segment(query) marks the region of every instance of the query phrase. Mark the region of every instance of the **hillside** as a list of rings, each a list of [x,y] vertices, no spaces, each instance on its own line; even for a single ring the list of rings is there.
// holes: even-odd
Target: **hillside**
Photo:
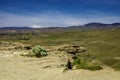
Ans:
[[[120,72],[119,73],[120,67],[120,39],[120,29],[118,26],[117,28],[113,28],[95,29],[85,29],[71,28],[67,29],[61,28],[47,28],[42,29],[18,30],[12,29],[14,30],[1,30],[0,33],[0,76],[1,74],[0,79],[5,80],[17,80],[28,80],[32,79],[41,80],[67,80],[65,79],[72,80],[82,80],[80,79],[89,80],[119,80]],[[86,50],[83,54],[90,54],[93,56],[92,58],[101,62],[103,68],[102,70],[94,71],[79,69],[81,70],[69,70],[64,73],[62,72],[65,68],[66,60],[67,60],[66,56],[59,52],[56,53],[56,48],[57,48],[62,45],[75,45],[82,46],[86,48]],[[51,51],[49,55],[46,57],[41,58],[29,57],[25,57],[19,55],[23,54],[27,54],[32,50],[26,50],[27,47],[33,47],[36,45],[41,45],[45,47],[48,51]],[[28,45],[30,46],[25,46]]]
[[[91,53],[97,56],[95,57],[103,62],[103,63],[112,67],[114,66],[115,67],[119,66],[120,58],[119,60],[120,54],[119,55],[120,45],[120,28],[116,28],[98,29],[78,29],[74,28],[66,29],[58,29],[54,28],[52,29],[43,29],[25,30],[18,31],[16,30],[6,30],[0,32],[0,41],[7,41],[12,43],[13,42],[19,42],[24,44],[28,44],[32,46],[38,45],[49,46],[55,46],[67,44],[78,45],[82,45],[87,47],[87,53]]]

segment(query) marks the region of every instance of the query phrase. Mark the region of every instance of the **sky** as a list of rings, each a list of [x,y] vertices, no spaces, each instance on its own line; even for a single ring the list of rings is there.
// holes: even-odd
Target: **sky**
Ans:
[[[107,24],[120,22],[120,0],[0,0],[0,27],[36,27],[63,27],[77,25],[82,25],[93,22],[107,23],[109,23]]]

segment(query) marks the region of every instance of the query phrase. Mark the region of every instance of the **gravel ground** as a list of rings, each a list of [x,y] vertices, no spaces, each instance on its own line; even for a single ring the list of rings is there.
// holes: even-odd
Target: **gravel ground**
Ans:
[[[106,67],[102,70],[97,71],[81,70],[83,69],[79,70],[72,70],[66,71],[64,74],[63,72],[64,67],[63,69],[63,67],[59,67],[59,63],[60,65],[62,62],[58,57],[54,56],[50,56],[42,58],[32,58],[16,56],[11,56],[11,54],[6,56],[1,53],[0,58],[0,80],[120,80],[120,71],[115,71],[112,69],[108,67]]]

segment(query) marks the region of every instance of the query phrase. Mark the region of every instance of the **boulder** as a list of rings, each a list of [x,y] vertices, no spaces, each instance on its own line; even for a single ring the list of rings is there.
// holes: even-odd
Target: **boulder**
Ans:
[[[31,50],[33,48],[30,46],[24,46],[23,49],[27,50]]]
[[[66,45],[68,46],[64,46],[58,49],[58,51],[65,51],[65,52],[70,54],[74,54],[74,55],[78,53],[82,53],[86,51],[86,48],[82,46],[70,45]]]

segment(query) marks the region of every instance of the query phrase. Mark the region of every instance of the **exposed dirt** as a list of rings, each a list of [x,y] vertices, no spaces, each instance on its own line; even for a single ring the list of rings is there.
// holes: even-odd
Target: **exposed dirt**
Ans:
[[[82,70],[84,69],[78,70],[69,70],[64,73],[63,74],[64,67],[65,61],[66,63],[65,59],[60,57],[60,55],[50,55],[46,57],[41,58],[37,58],[25,57],[20,56],[21,53],[28,53],[24,51],[0,51],[0,80],[120,80],[120,73],[119,71],[115,71],[112,69],[108,67],[106,67],[102,70],[96,71]]]

